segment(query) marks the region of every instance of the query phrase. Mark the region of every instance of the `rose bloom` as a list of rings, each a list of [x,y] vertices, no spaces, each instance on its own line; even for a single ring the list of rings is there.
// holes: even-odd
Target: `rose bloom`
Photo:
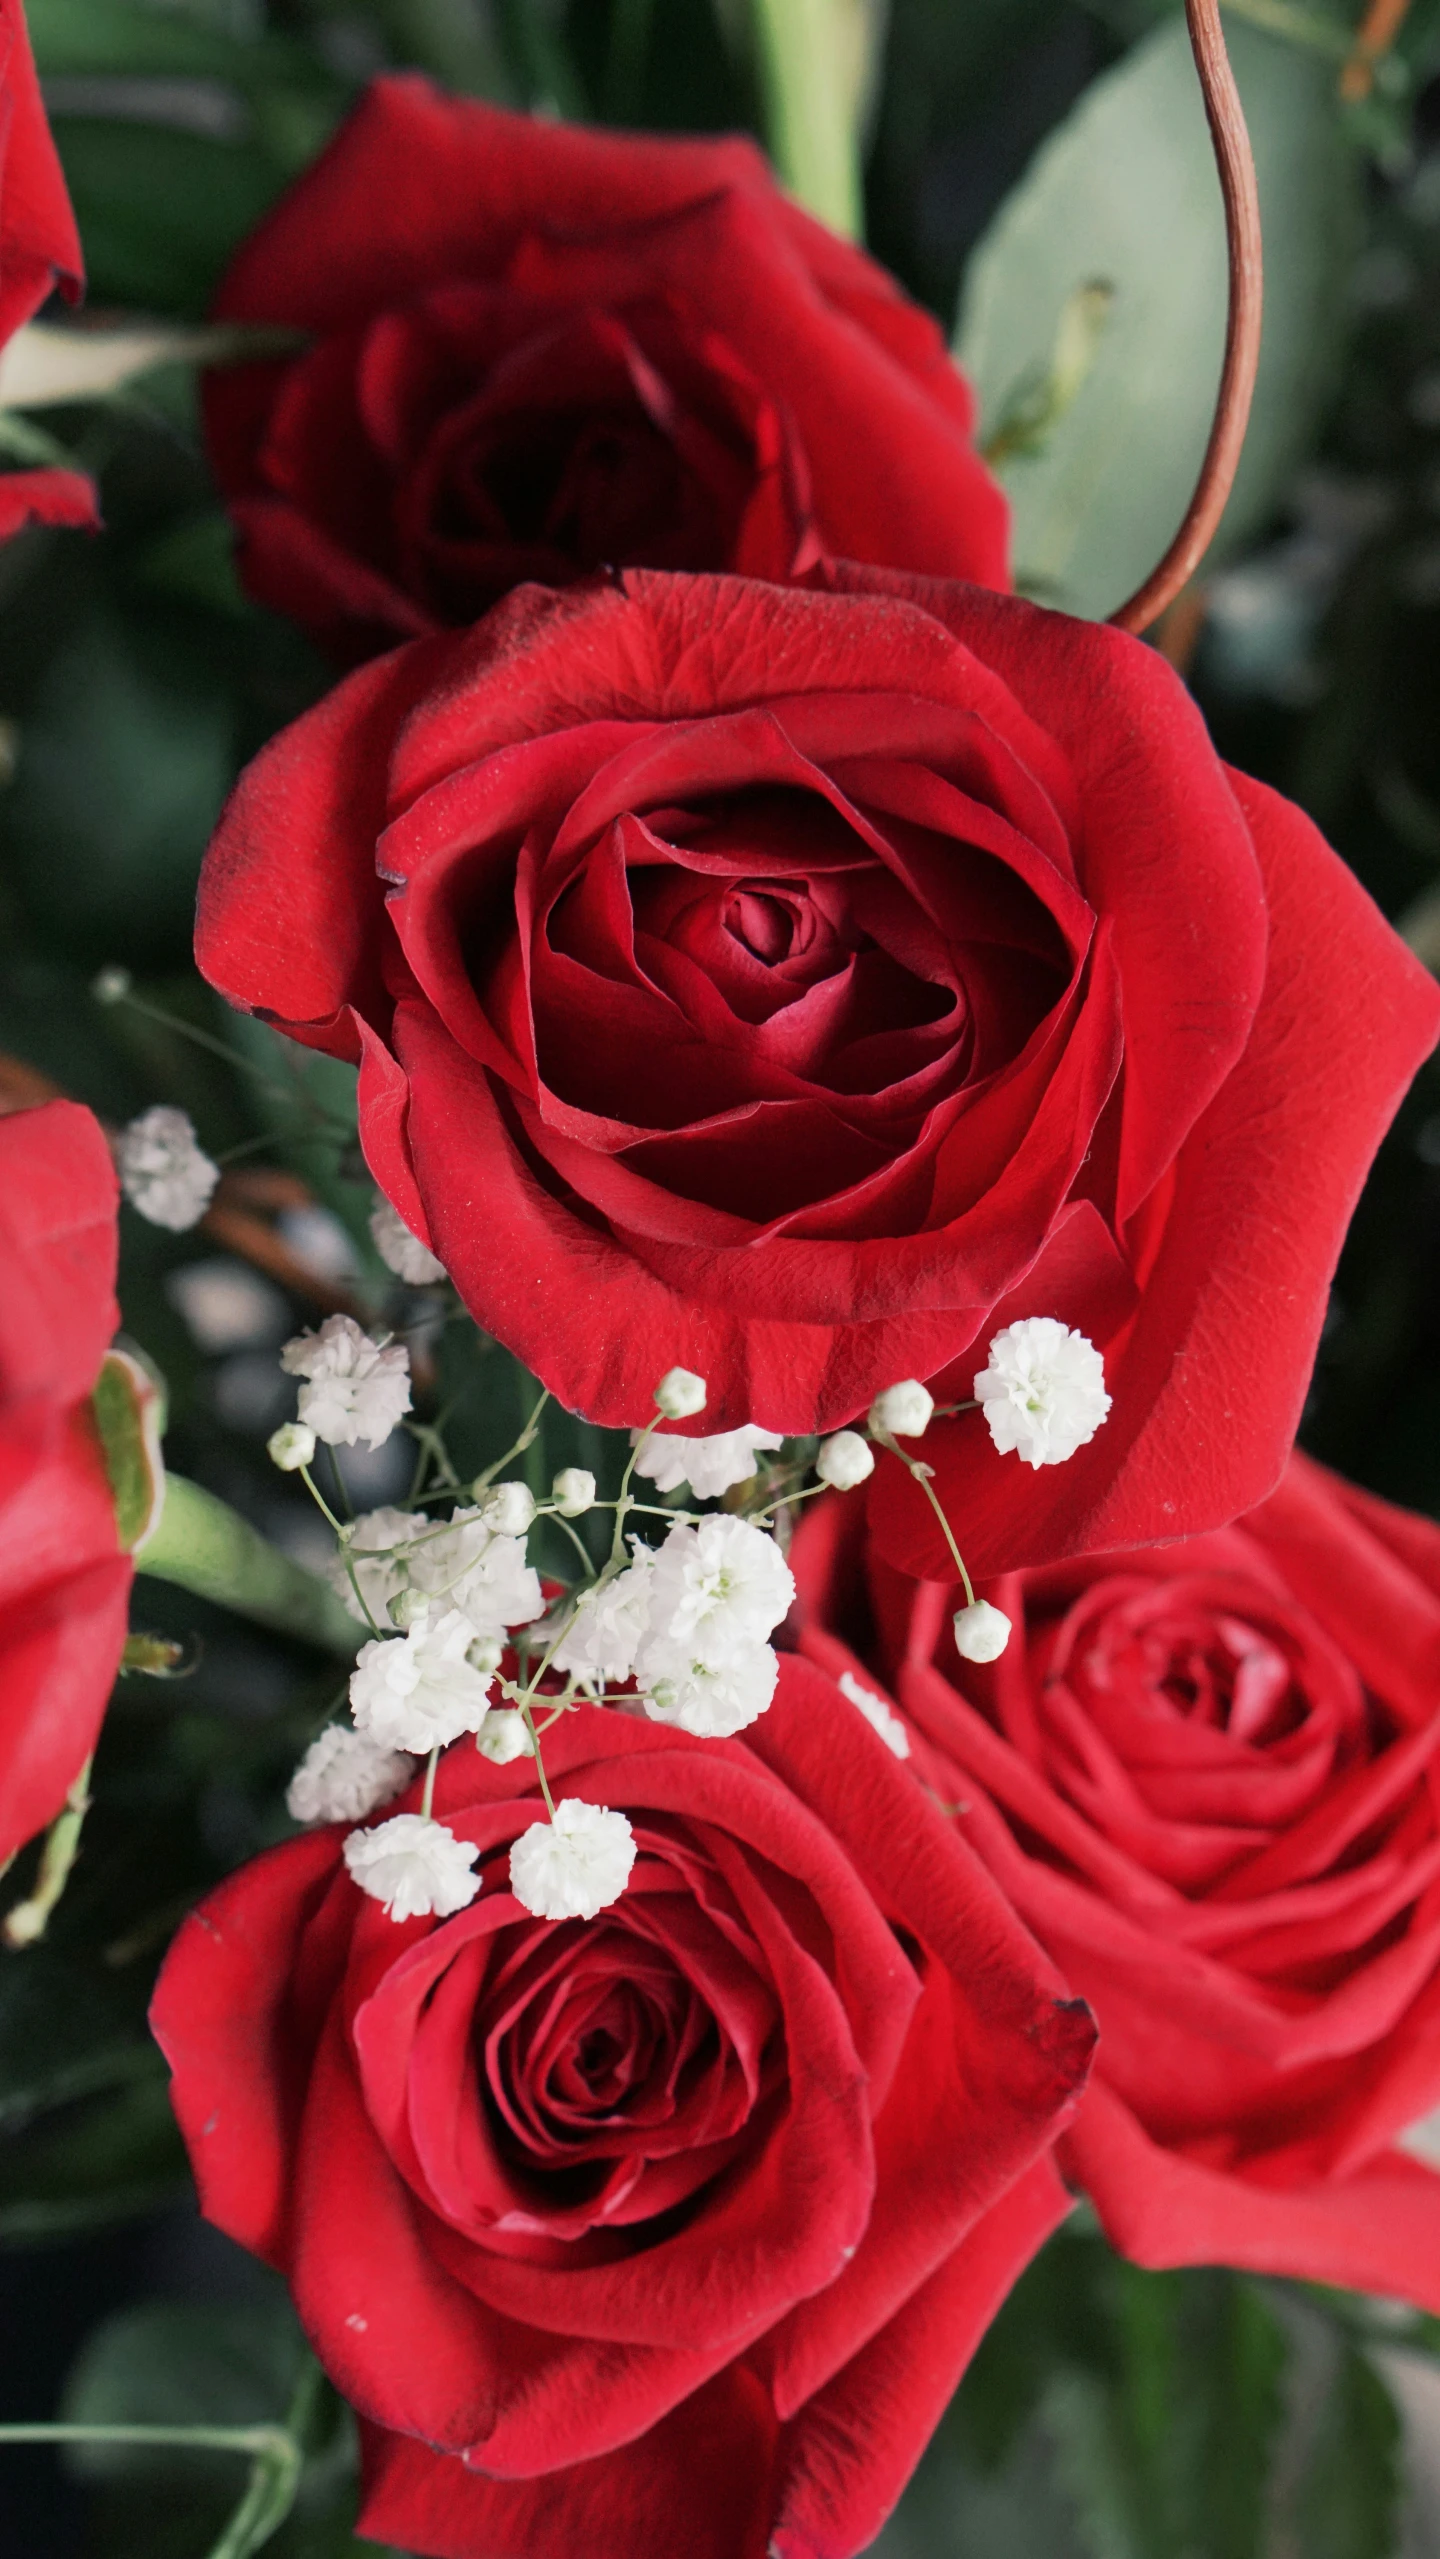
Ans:
[[[131,1562],[119,1545],[113,1501],[90,1400],[118,1315],[114,1297],[118,1191],[108,1146],[92,1114],[66,1101],[0,1116],[0,1419],[0,1860],[53,1819],[94,1746],[124,1645]]]
[[[294,326],[309,342],[293,356],[212,374],[205,397],[210,446],[252,591],[348,661],[444,625],[468,623],[526,578],[557,587],[605,566],[731,571],[785,581],[826,552],[1005,585],[1006,504],[972,447],[973,400],[933,322],[865,254],[830,234],[781,192],[754,145],[596,132],[444,96],[415,75],[378,79],[333,141],[238,254],[215,305],[220,319]]]
[[[58,284],[71,302],[79,298],[83,280],[82,249],[41,98],[21,0],[0,0],[0,348],[31,318]],[[98,523],[96,492],[86,477],[57,467],[0,471],[0,540],[8,539],[29,522],[90,526]]]
[[[479,1845],[480,1896],[455,1917],[394,1922],[345,1873],[340,1828],[302,1836],[240,1870],[184,1926],[168,1958],[153,2012],[207,2216],[285,2272],[315,2352],[366,2423],[361,2532],[424,2554],[616,2559],[681,2550],[708,2559],[850,2559],[880,2528],[1012,2276],[1068,2207],[1048,2151],[1083,2078],[1093,2031],[971,1853],[844,1694],[791,1656],[775,1704],[744,1741],[703,1742],[595,1707],[568,1712],[544,1744],[556,1797],[623,1809],[638,1851],[628,1887],[595,1921],[538,1922],[509,1891],[508,1848],[541,1814],[533,1760],[498,1767],[461,1742],[440,1763],[435,1811],[456,1837]]]
[[[1228,1530],[1174,1545],[1015,1574],[990,1585],[1016,1632],[993,1667],[959,1663],[948,1631],[957,1593],[938,1583],[915,1586],[873,1561],[874,1628],[862,1641],[910,1723],[915,1764],[1100,2024],[1095,2076],[1057,2155],[1066,2179],[1089,2194],[1114,2245],[1147,2267],[1218,2262],[1403,2297],[1440,2312],[1440,2179],[1396,2143],[1440,2102],[1440,1530],[1295,1457],[1276,1494]],[[864,1543],[838,1506],[800,1532],[792,1559],[809,1613],[805,1649],[837,1677],[849,1666]]]
[[[820,1431],[847,1422],[898,1377],[966,1398],[998,1322],[1057,1316],[1102,1348],[1114,1410],[1088,1448],[1040,1474],[994,1452],[978,1414],[929,1435],[974,1566],[1217,1524],[1271,1489],[1292,1435],[1345,1220],[1378,1135],[1440,1022],[1438,991],[1299,810],[1219,763],[1185,690],[1157,654],[1121,634],[977,589],[846,569],[837,593],[638,572],[559,596],[523,589],[472,632],[419,643],[359,672],[266,748],[239,782],[202,873],[197,954],[213,985],[308,1043],[360,1061],[360,1132],[371,1168],[406,1225],[442,1259],[474,1315],[573,1409],[609,1426],[645,1423],[655,1383],[676,1361],[708,1380],[705,1430]],[[882,1505],[923,1556],[929,1516],[902,1476]]]

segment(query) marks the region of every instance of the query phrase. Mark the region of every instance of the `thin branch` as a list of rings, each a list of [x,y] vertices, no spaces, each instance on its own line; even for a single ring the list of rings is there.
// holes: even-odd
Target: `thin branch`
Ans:
[[[1229,288],[1225,353],[1214,419],[1199,478],[1181,526],[1164,557],[1137,592],[1109,618],[1115,626],[1137,635],[1150,627],[1193,574],[1211,543],[1234,480],[1247,427],[1260,350],[1262,309],[1262,248],[1255,170],[1243,110],[1226,50],[1218,0],[1186,0],[1187,25],[1202,89],[1225,209]]]
[[[1353,103],[1369,96],[1373,81],[1375,63],[1395,44],[1409,10],[1410,0],[1371,0],[1357,31],[1354,51],[1341,77],[1340,96]]]

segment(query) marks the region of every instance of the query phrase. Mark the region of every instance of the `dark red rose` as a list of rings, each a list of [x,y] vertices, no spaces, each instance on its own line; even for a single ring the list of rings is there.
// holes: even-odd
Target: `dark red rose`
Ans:
[[[508,1847],[539,1812],[532,1761],[497,1769],[464,1743],[441,1762],[435,1808],[454,1833],[481,1846],[482,1892],[458,1917],[395,1924],[349,1880],[337,1828],[291,1842],[238,1873],[185,1924],[162,1975],[153,2016],[208,2217],[284,2270],[320,2360],[368,2424],[362,2531],[444,2559],[522,2558],[848,2559],[880,2529],[992,2310],[1069,2201],[1045,2153],[1082,2080],[1093,2036],[979,1864],[842,1693],[808,1664],[785,1659],[776,1703],[744,1742],[705,1742],[597,1708],[569,1713],[545,1743],[554,1792],[625,1810],[639,1850],[629,1887],[593,1923],[534,1921],[508,1891]]]
[[[910,1721],[917,1765],[1075,1990],[1092,2004],[1101,2030],[1094,2079],[1056,2154],[1066,2177],[1089,2194],[1114,2245],[1147,2267],[1218,2262],[1399,2296],[1440,2312],[1440,2178],[1396,2143],[1440,2101],[1440,1529],[1364,1494],[1297,1455],[1276,1494],[1232,1528],[1159,1551],[1135,1551],[998,1579],[987,1595],[1015,1621],[1010,1647],[990,1669],[958,1662],[949,1628],[956,1591],[908,1582],[874,1562],[875,1632],[865,1645]],[[801,1532],[793,1559],[811,1619],[805,1647],[835,1677],[854,1659],[835,1633],[865,1576],[854,1527],[838,1510]]]
[[[1059,1315],[1104,1348],[1114,1412],[1087,1449],[1041,1474],[992,1450],[978,1415],[931,1437],[962,1537],[988,1565],[1219,1523],[1270,1489],[1290,1445],[1342,1229],[1376,1140],[1440,1019],[1438,992],[1300,811],[1219,765],[1187,694],[1157,655],[1119,633],[978,590],[847,570],[840,594],[630,572],[615,586],[516,595],[473,633],[420,642],[358,673],[269,746],[243,776],[203,868],[197,954],[214,986],[307,1042],[361,1060],[360,1133],[373,1172],[401,1215],[441,1255],[473,1313],[572,1408],[610,1426],[643,1422],[655,1383],[677,1360],[710,1381],[705,1427],[806,1431],[847,1422],[894,1379],[947,1377],[964,1396],[997,1321]],[[924,1554],[924,1523],[894,1499],[895,1534]]]
[[[517,116],[403,76],[377,80],[336,138],[241,251],[219,294],[217,317],[298,327],[312,342],[291,359],[215,373],[205,396],[210,445],[253,591],[347,660],[446,625],[467,623],[527,578],[557,587],[604,566],[725,571],[787,581],[827,553],[1006,585],[1006,506],[970,444],[974,403],[935,326],[867,256],[830,234],[782,194],[751,143],[628,136]]]
[[[79,298],[84,267],[75,222],[42,103],[21,0],[0,0],[0,348],[36,312],[58,283],[71,301]],[[94,486],[80,474],[49,468],[0,472],[0,542],[31,522],[92,526],[99,522]]]
[[[90,1399],[116,1323],[117,1183],[106,1140],[90,1112],[58,1100],[0,1119],[0,1594],[0,1860],[51,1821],[92,1750],[124,1647],[131,1562],[119,1548],[114,1507]]]

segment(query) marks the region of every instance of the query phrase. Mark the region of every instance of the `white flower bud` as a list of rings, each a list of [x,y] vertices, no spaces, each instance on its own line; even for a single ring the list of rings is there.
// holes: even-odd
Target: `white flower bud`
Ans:
[[[548,1920],[593,1918],[624,1891],[636,1855],[631,1825],[623,1814],[567,1797],[556,1806],[554,1821],[538,1822],[513,1843],[510,1856],[511,1889],[516,1899],[533,1915]]]
[[[192,1121],[183,1110],[161,1105],[144,1112],[125,1126],[116,1142],[117,1169],[126,1197],[147,1221],[178,1233],[193,1227],[205,1213],[220,1176],[220,1168],[199,1147]]]
[[[1002,1453],[1016,1452],[1032,1468],[1064,1462],[1092,1438],[1109,1413],[1112,1401],[1105,1389],[1103,1358],[1088,1338],[1052,1317],[1027,1318],[1006,1327],[990,1341],[988,1366],[974,1377],[973,1392],[981,1404],[994,1445]]]
[[[523,1537],[534,1522],[537,1505],[529,1487],[520,1480],[508,1480],[483,1490],[477,1489],[481,1522],[491,1533],[498,1536]]]
[[[493,1632],[476,1636],[467,1648],[465,1658],[474,1669],[487,1676],[493,1675],[499,1668],[504,1656],[505,1647],[501,1637]]]
[[[845,1429],[822,1443],[816,1457],[815,1471],[821,1481],[837,1490],[846,1491],[856,1488],[870,1477],[874,1470],[874,1453],[868,1441],[856,1432]]]
[[[669,1434],[651,1436],[636,1461],[636,1471],[665,1493],[688,1483],[697,1499],[713,1499],[756,1474],[756,1452],[780,1448],[782,1436],[747,1425],[733,1432],[700,1438]],[[646,1434],[631,1432],[632,1444],[638,1444]]]
[[[953,1619],[954,1641],[962,1658],[977,1663],[988,1663],[998,1658],[1007,1647],[1012,1629],[1012,1620],[985,1600],[978,1600],[958,1610]]]
[[[305,1423],[293,1422],[279,1427],[267,1441],[267,1453],[281,1471],[297,1471],[309,1465],[315,1457],[317,1445],[315,1433]]]
[[[385,1442],[411,1403],[408,1353],[403,1345],[375,1341],[349,1316],[331,1315],[317,1331],[307,1331],[285,1343],[280,1354],[282,1369],[307,1381],[299,1390],[299,1419],[331,1446],[350,1446],[363,1439],[372,1450]]]
[[[582,1516],[594,1507],[596,1496],[596,1478],[589,1470],[570,1466],[557,1473],[552,1483],[552,1499],[561,1516],[571,1518]]]
[[[378,1198],[368,1221],[373,1242],[381,1260],[392,1273],[410,1286],[425,1286],[446,1278],[444,1266],[412,1232],[387,1200]]]
[[[916,1379],[899,1382],[883,1391],[872,1403],[868,1417],[870,1430],[893,1437],[914,1438],[922,1436],[928,1426],[934,1410],[933,1399],[925,1386]]]
[[[396,1798],[411,1780],[414,1763],[410,1757],[379,1745],[347,1725],[331,1724],[311,1744],[290,1781],[285,1800],[292,1819],[303,1824],[359,1821]]]
[[[654,1390],[654,1402],[661,1413],[666,1419],[677,1420],[689,1418],[703,1410],[707,1400],[706,1380],[678,1365],[668,1371]]]
[[[412,1587],[404,1587],[393,1594],[386,1604],[386,1612],[392,1624],[402,1633],[407,1633],[428,1617],[430,1603],[425,1593]]]
[[[476,1845],[460,1841],[444,1824],[418,1815],[404,1813],[372,1829],[353,1830],[344,1842],[344,1860],[356,1884],[368,1895],[384,1904],[389,1916],[397,1922],[424,1916],[448,1917],[471,1903],[480,1889],[480,1878],[471,1872],[480,1851]]]
[[[491,1708],[477,1734],[477,1749],[496,1765],[505,1765],[520,1757],[534,1754],[534,1745],[524,1716],[517,1709]]]

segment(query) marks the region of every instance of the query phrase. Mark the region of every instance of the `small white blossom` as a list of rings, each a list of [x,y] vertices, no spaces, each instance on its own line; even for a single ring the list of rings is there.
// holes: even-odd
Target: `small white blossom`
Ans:
[[[474,1669],[465,1656],[475,1630],[459,1611],[449,1610],[418,1622],[404,1638],[375,1641],[363,1646],[348,1688],[356,1727],[377,1743],[422,1754],[480,1729],[488,1707],[491,1679]]]
[[[634,1667],[636,1653],[649,1619],[649,1585],[654,1563],[653,1550],[638,1545],[632,1566],[610,1581],[581,1595],[570,1625],[554,1655],[554,1667],[593,1686],[629,1679]]]
[[[718,1513],[692,1526],[680,1522],[670,1531],[655,1560],[650,1585],[650,1629],[658,1639],[694,1645],[696,1652],[711,1658],[732,1637],[766,1638],[787,1613],[796,1593],[793,1577],[773,1537],[746,1521]]]
[[[992,1440],[1001,1453],[1017,1452],[1032,1468],[1064,1462],[1092,1438],[1110,1411],[1112,1401],[1105,1390],[1103,1358],[1084,1335],[1049,1317],[1035,1317],[1008,1325],[989,1342],[989,1365],[974,1377],[973,1392],[983,1407]]]
[[[479,1852],[475,1845],[461,1841],[445,1825],[417,1814],[399,1815],[373,1829],[356,1829],[345,1839],[343,1853],[352,1878],[365,1893],[385,1905],[388,1915],[397,1922],[424,1916],[448,1917],[467,1906],[479,1893],[481,1879],[471,1872]]]
[[[652,1635],[642,1645],[637,1663],[646,1716],[704,1738],[727,1738],[756,1721],[772,1702],[778,1678],[778,1657],[768,1642],[740,1634],[728,1634],[723,1642],[702,1650],[702,1640]]]
[[[481,1518],[491,1533],[513,1537],[523,1537],[534,1523],[537,1507],[534,1495],[526,1484],[517,1480],[508,1480],[490,1487],[481,1494],[478,1507]]]
[[[522,1537],[496,1533],[478,1507],[458,1509],[442,1535],[429,1534],[411,1552],[407,1566],[413,1586],[463,1613],[478,1636],[497,1635],[510,1627],[531,1623],[544,1613],[544,1598],[538,1575],[527,1561]]]
[[[357,1518],[349,1545],[326,1561],[325,1576],[355,1618],[365,1623],[365,1607],[376,1624],[387,1614],[392,1600],[408,1587],[409,1573],[405,1557],[390,1550],[402,1548],[432,1525],[425,1515],[385,1506]],[[347,1554],[364,1601],[363,1608],[347,1568]]]
[[[299,1390],[299,1419],[331,1446],[350,1446],[363,1439],[372,1450],[382,1445],[411,1404],[408,1352],[402,1344],[376,1342],[350,1316],[331,1315],[317,1331],[307,1331],[286,1343],[280,1352],[282,1369],[307,1381]]]
[[[525,1909],[543,1920],[591,1919],[623,1893],[635,1860],[632,1827],[623,1814],[568,1797],[556,1806],[554,1820],[537,1823],[513,1843],[510,1858],[511,1890]]]
[[[974,1663],[988,1663],[998,1658],[1007,1647],[1012,1629],[1012,1621],[1002,1612],[984,1600],[977,1600],[957,1611],[953,1619],[954,1641],[961,1657]]]
[[[487,1714],[477,1736],[477,1746],[481,1753],[497,1765],[505,1765],[520,1757],[534,1754],[534,1745],[524,1716],[516,1709],[492,1708]]]
[[[695,1438],[674,1434],[650,1437],[636,1461],[636,1472],[651,1481],[662,1494],[687,1483],[697,1499],[716,1499],[734,1485],[748,1480],[755,1472],[755,1453],[781,1447],[782,1436],[750,1426],[728,1433]],[[638,1445],[645,1435],[632,1430],[632,1445]]]
[[[676,1420],[690,1418],[704,1409],[708,1391],[706,1381],[696,1374],[678,1366],[668,1371],[654,1390],[654,1402],[665,1419]]]
[[[446,1278],[444,1266],[412,1232],[387,1200],[378,1198],[368,1221],[373,1242],[381,1260],[391,1272],[409,1285],[424,1286]]]
[[[331,1724],[311,1744],[290,1781],[285,1800],[292,1819],[300,1823],[357,1822],[396,1798],[411,1780],[414,1765],[410,1757],[377,1744],[369,1737],[341,1724]]]
[[[874,1453],[868,1441],[857,1432],[845,1430],[822,1442],[816,1458],[815,1471],[820,1480],[834,1489],[846,1491],[856,1488],[870,1477],[874,1470]]]
[[[315,1457],[317,1444],[314,1432],[302,1423],[292,1422],[280,1426],[267,1440],[267,1453],[281,1471],[297,1471],[309,1465]]]
[[[904,1724],[883,1697],[862,1684],[849,1670],[842,1672],[838,1682],[840,1690],[857,1708],[896,1757],[903,1759],[911,1756],[911,1744]]]
[[[934,1401],[927,1388],[916,1379],[900,1381],[883,1391],[872,1403],[868,1417],[869,1429],[894,1437],[915,1438],[923,1435],[933,1415]]]
[[[561,1516],[572,1519],[589,1513],[595,1504],[597,1487],[595,1475],[584,1468],[571,1467],[560,1470],[553,1478],[552,1499]]]
[[[153,1224],[178,1232],[192,1228],[204,1214],[220,1177],[220,1167],[200,1149],[190,1117],[182,1110],[161,1104],[136,1117],[122,1130],[116,1143],[117,1166],[124,1193],[140,1214]]]

